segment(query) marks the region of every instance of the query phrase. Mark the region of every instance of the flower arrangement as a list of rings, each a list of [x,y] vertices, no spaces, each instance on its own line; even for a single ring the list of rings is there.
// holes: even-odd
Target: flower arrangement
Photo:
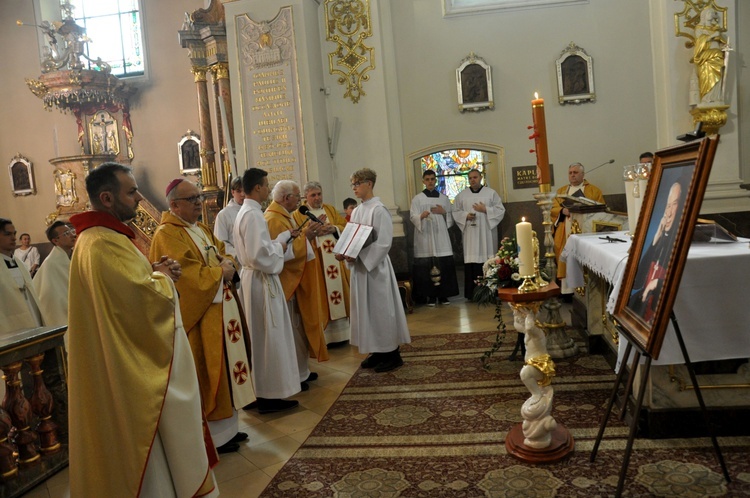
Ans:
[[[481,305],[494,304],[497,298],[497,292],[498,288],[517,287],[523,282],[518,272],[519,264],[516,239],[509,237],[505,237],[501,240],[499,249],[496,255],[486,261],[483,266],[483,276],[477,280],[477,286],[471,300]]]

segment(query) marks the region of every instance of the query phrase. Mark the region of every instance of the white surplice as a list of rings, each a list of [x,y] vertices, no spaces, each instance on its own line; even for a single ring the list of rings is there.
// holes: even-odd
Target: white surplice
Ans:
[[[354,263],[350,265],[351,271],[351,308],[350,312],[351,328],[351,343],[359,348],[359,353],[388,352],[393,351],[401,344],[410,343],[410,337],[394,271],[388,254],[391,247],[393,234],[392,216],[377,196],[373,197],[357,207],[352,214],[351,222],[373,226],[371,238],[359,254]]]
[[[55,246],[40,267],[33,281],[37,294],[43,318],[46,325],[68,325],[68,285],[70,269],[70,258],[66,252],[59,247]]]
[[[0,264],[0,311],[3,317],[0,321],[0,335],[4,336],[16,331],[43,325],[38,298],[32,282],[31,276],[21,260],[12,258],[2,253],[2,260]],[[14,260],[17,267],[12,269],[8,268],[6,261]]]
[[[227,205],[216,216],[214,227],[214,235],[225,244],[225,252],[235,257],[236,253],[233,240],[233,230],[234,224],[241,207],[242,206],[231,198]]]
[[[464,263],[484,263],[491,257],[495,255],[498,249],[498,238],[496,229],[502,220],[505,212],[500,196],[491,188],[484,186],[476,194],[468,187],[459,193],[454,200],[453,218],[463,234]],[[487,213],[475,212],[473,205],[480,202],[485,204]],[[476,213],[475,222],[467,221],[468,213]]]
[[[242,265],[240,274],[243,306],[251,336],[252,364],[252,377],[257,397],[273,399],[285,398],[300,392],[301,388],[291,321],[283,289],[278,276],[284,265],[284,253],[281,243],[271,240],[267,224],[259,203],[251,199],[245,199],[234,224],[234,239],[237,258]],[[288,238],[288,232],[283,232],[277,239]]]
[[[448,197],[443,194],[436,198],[427,196],[422,192],[413,198],[410,211],[410,218],[415,227],[414,238],[414,258],[421,258],[451,256],[453,253],[448,230],[454,223],[452,214],[453,208]],[[437,205],[441,206],[447,211],[445,215],[433,213],[421,220],[421,214]]]

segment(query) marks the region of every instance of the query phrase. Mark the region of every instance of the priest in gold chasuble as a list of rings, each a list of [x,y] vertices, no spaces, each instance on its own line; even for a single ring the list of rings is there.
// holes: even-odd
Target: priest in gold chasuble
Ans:
[[[113,163],[104,163],[91,172],[85,182],[93,210],[70,217],[79,235],[70,265],[69,350],[69,422],[70,495],[78,497],[151,496],[218,496],[218,491],[211,468],[219,461],[204,422],[195,367],[183,327],[173,279],[179,278],[181,266],[169,256],[150,263],[134,245],[135,234],[124,222],[133,218],[141,196],[129,167]]]
[[[350,273],[346,263],[337,261],[333,252],[337,237],[344,229],[347,223],[346,219],[340,215],[334,206],[323,203],[322,187],[319,182],[312,181],[305,184],[303,191],[306,206],[311,214],[325,223],[310,241],[315,251],[316,258],[315,263],[320,267],[324,285],[320,290],[321,294],[325,298],[329,322],[324,331],[326,344],[330,345],[350,340],[349,312],[350,308]],[[304,224],[309,217],[296,210],[291,214],[298,225]],[[306,225],[304,230],[312,230]]]
[[[324,331],[328,323],[327,303],[321,267],[315,260],[315,254],[309,240],[314,236],[315,230],[321,228],[321,224],[313,222],[307,224],[313,229],[305,232],[303,236],[295,238],[286,252],[294,251],[285,261],[283,270],[279,276],[287,300],[290,304],[290,314],[295,331],[295,342],[301,379],[303,382],[311,376],[307,361],[307,348],[310,356],[324,362],[329,358],[325,340]],[[274,187],[272,192],[273,200],[265,212],[264,216],[268,224],[269,234],[272,239],[285,231],[300,227],[291,215],[297,208],[301,198],[299,186],[295,182],[288,180],[280,180]]]
[[[234,260],[225,253],[224,243],[217,239],[206,225],[198,222],[202,209],[200,188],[188,181],[179,179],[170,183],[166,193],[170,211],[164,213],[152,241],[150,257],[156,259],[165,254],[176,259],[182,266],[182,276],[176,285],[180,295],[180,306],[196,366],[201,389],[203,404],[212,437],[220,454],[238,450],[239,443],[247,439],[246,434],[238,432],[238,410],[256,399],[250,376],[250,342],[232,286],[232,280],[236,274]]]

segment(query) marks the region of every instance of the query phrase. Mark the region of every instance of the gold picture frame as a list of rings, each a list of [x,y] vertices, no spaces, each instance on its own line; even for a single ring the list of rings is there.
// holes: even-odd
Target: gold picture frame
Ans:
[[[657,151],[652,166],[652,174],[639,217],[638,226],[645,228],[636,231],[613,315],[621,326],[623,333],[634,346],[654,359],[658,358],[678,290],[696,222],[705,192],[719,137],[707,137],[699,140]]]

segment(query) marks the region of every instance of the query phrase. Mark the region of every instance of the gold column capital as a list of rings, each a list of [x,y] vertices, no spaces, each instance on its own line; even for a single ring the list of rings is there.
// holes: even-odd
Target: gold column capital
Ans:
[[[211,65],[210,69],[213,75],[216,80],[225,79],[229,79],[229,70],[228,63],[222,62]]]
[[[205,66],[191,66],[191,72],[194,76],[194,80],[196,83],[201,82],[206,82],[207,80],[206,74],[209,68]]]

